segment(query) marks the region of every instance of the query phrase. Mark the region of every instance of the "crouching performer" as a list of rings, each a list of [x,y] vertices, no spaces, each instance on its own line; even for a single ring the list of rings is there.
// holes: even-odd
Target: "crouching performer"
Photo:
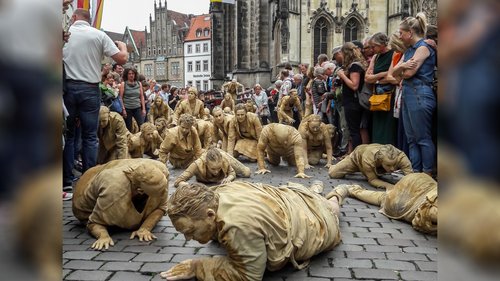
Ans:
[[[277,123],[273,123],[265,126],[259,138],[257,149],[258,169],[255,173],[260,174],[270,173],[271,171],[266,169],[264,159],[266,153],[270,164],[277,166],[281,161],[281,157],[290,166],[297,166],[297,171],[296,178],[311,178],[304,173],[305,165],[303,158],[302,139],[298,131],[294,127]]]
[[[332,250],[340,241],[338,214],[339,206],[337,197],[328,200],[299,184],[290,183],[286,186],[274,187],[266,184],[241,182],[234,182],[210,188],[200,184],[184,185],[176,190],[169,201],[167,212],[176,230],[184,234],[187,240],[193,239],[204,244],[212,240],[218,241],[227,251],[227,256],[186,260],[166,271],[161,273],[161,277],[171,280],[189,279],[195,277],[199,280],[250,281],[262,280],[265,270],[276,271],[282,268],[289,262],[297,269],[305,268],[313,256],[325,251]]]
[[[165,132],[165,136],[159,150],[159,161],[165,164],[169,161],[175,169],[180,168],[185,169],[192,163],[201,156],[204,151],[201,146],[200,140],[197,131],[193,126],[196,121],[194,117],[188,114],[183,114],[179,119],[179,126],[169,129]]]
[[[186,183],[192,176],[195,176],[198,182],[207,183],[219,183],[223,184],[231,182],[235,180],[236,176],[248,178],[251,174],[251,170],[232,156],[220,149],[214,148],[210,148],[198,159],[189,166],[182,174],[178,176],[174,184],[175,187]]]
[[[335,188],[334,191],[342,196],[348,195],[367,203],[381,207],[379,212],[392,219],[402,220],[411,223],[415,230],[428,234],[437,234],[438,202],[438,191],[437,182],[425,173],[414,173],[405,176],[390,189],[386,191],[375,191],[367,190],[358,185],[342,185]]]
[[[330,177],[338,179],[343,177],[349,173],[360,172],[364,175],[372,186],[379,188],[391,188],[393,185],[378,178],[378,176],[384,173],[389,173],[401,169],[404,174],[407,175],[413,172],[410,161],[403,151],[401,151],[391,145],[373,144],[366,144],[364,145],[360,145],[354,149],[354,151],[341,161],[338,163],[330,167],[328,172]]]
[[[322,157],[323,153],[326,153],[327,161],[325,167],[329,168],[331,166],[333,157],[332,139],[335,133],[335,127],[330,124],[325,124],[321,122],[321,117],[318,115],[309,115],[303,119],[298,129],[298,130],[301,135],[306,169],[313,167],[310,165],[317,165]]]
[[[90,246],[95,250],[107,249],[114,244],[106,228],[112,226],[130,230],[134,230],[129,238],[132,239],[137,236],[140,241],[150,241],[156,238],[151,231],[160,219],[164,216],[167,209],[168,183],[169,173],[165,165],[157,161],[149,159],[125,159],[111,161],[104,165],[95,166],[84,173],[76,185],[72,205],[73,213],[77,219],[87,223],[87,230],[98,240]]]
[[[103,164],[112,160],[129,158],[128,143],[128,139],[131,134],[126,127],[125,122],[122,116],[116,112],[112,112],[105,106],[101,106],[99,113],[99,128],[98,132],[99,144],[97,164]]]

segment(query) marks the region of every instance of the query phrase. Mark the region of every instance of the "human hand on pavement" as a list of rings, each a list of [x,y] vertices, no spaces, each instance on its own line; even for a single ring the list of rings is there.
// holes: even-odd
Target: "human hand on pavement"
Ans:
[[[103,236],[105,237],[101,237],[94,242],[91,247],[92,249],[97,250],[101,250],[105,249],[105,250],[109,249],[109,246],[114,246],[114,242],[111,237],[107,236]]]
[[[304,178],[309,178],[312,176],[309,176],[304,173],[299,173],[294,176],[295,178],[299,178],[306,179]]]
[[[260,169],[256,171],[255,174],[262,174],[262,175],[267,173],[271,173],[271,171],[266,169]]]
[[[195,277],[195,264],[192,259],[188,259],[176,265],[167,271],[159,273],[162,278],[166,278],[168,280],[179,280],[190,279]]]
[[[132,232],[130,239],[134,239],[137,236],[141,242],[142,241],[148,242],[153,240],[157,238],[156,236],[152,234],[149,230],[142,228],[140,228],[136,231]]]

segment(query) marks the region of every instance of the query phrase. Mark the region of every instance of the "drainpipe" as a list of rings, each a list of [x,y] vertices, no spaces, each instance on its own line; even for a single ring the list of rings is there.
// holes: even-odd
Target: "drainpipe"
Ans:
[[[386,30],[385,35],[386,33],[389,37],[389,0],[386,0]]]

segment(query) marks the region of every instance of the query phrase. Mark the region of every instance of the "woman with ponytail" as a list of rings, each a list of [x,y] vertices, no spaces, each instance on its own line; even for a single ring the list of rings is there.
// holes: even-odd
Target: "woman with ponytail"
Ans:
[[[364,110],[359,103],[357,93],[363,86],[365,73],[368,66],[359,48],[357,48],[353,43],[349,42],[342,45],[341,52],[343,55],[343,68],[336,73],[342,81],[343,85],[342,92],[342,99],[345,112],[345,115],[350,136],[350,142],[349,153],[362,143],[360,130],[362,115]]]
[[[401,22],[399,29],[399,36],[401,40],[408,49],[405,52],[403,58],[394,69],[393,76],[402,78],[403,91],[402,98],[403,102],[402,109],[402,117],[409,146],[409,157],[415,172],[423,172],[430,175],[435,167],[435,160],[436,150],[435,145],[432,140],[432,120],[436,107],[436,97],[433,91],[432,86],[434,75],[434,68],[436,64],[436,51],[423,40],[427,29],[427,21],[424,13],[420,13],[413,17],[408,17]]]

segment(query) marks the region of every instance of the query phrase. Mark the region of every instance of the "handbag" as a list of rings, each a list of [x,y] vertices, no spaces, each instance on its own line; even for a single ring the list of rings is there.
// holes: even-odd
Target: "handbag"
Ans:
[[[115,98],[111,103],[109,106],[110,111],[116,112],[118,113],[122,113],[122,104],[120,100],[120,98]]]
[[[368,110],[371,108],[369,100],[373,93],[374,88],[374,84],[365,82],[362,88],[355,93],[355,96],[357,96],[360,106]],[[349,67],[349,69],[352,64],[356,64],[363,68],[363,66],[361,63],[357,62],[353,62]]]
[[[361,90],[361,91],[358,92],[358,101],[359,103],[364,109],[369,110],[370,110],[371,106],[370,105],[370,99],[372,95],[373,91],[373,84],[365,82]]]
[[[370,106],[370,111],[390,111],[391,109],[391,101],[392,91],[380,94],[374,94],[369,98]]]

